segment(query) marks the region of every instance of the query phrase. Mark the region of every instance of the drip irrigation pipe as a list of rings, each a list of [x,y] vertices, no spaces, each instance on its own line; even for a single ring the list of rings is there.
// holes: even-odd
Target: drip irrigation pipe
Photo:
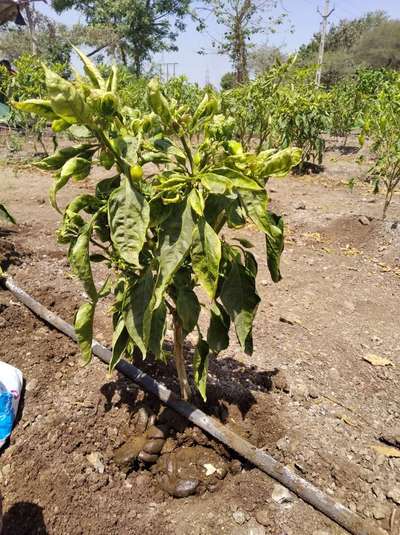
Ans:
[[[387,535],[387,532],[379,528],[368,521],[363,519],[316,487],[281,464],[263,450],[259,449],[189,403],[177,398],[171,391],[148,375],[123,359],[116,367],[118,371],[136,383],[146,391],[156,396],[165,404],[235,452],[290,490],[303,500],[335,522],[353,535]],[[11,278],[5,278],[2,283],[17,299],[43,320],[50,325],[76,341],[76,336],[73,326],[63,320],[58,316],[47,309],[16,285]],[[109,364],[112,354],[110,350],[94,340],[92,345],[94,354],[105,363]]]

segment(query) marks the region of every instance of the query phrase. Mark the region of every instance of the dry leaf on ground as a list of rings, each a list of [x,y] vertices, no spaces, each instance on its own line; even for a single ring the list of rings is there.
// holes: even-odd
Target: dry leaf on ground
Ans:
[[[372,448],[379,454],[383,455],[387,457],[393,457],[400,458],[400,449],[391,446],[381,445],[372,445]]]
[[[389,359],[388,358],[373,354],[369,354],[365,356],[363,356],[363,360],[367,361],[368,362],[374,366],[394,366],[394,363]]]

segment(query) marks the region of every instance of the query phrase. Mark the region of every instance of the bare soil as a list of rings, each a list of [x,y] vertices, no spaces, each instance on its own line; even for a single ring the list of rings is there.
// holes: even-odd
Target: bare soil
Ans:
[[[272,180],[269,186],[274,210],[286,216],[287,240],[283,263],[284,280],[276,285],[270,282],[265,265],[263,240],[249,227],[242,233],[253,242],[260,265],[258,287],[262,299],[255,326],[255,352],[252,358],[245,356],[232,338],[231,348],[212,363],[207,405],[196,404],[361,515],[370,519],[393,535],[400,535],[400,458],[385,456],[372,448],[384,437],[396,434],[400,415],[400,197],[395,195],[386,223],[381,221],[382,198],[371,196],[367,185],[358,185],[352,193],[345,184],[361,172],[351,148],[344,151],[331,144],[322,174]],[[87,368],[80,367],[78,349],[73,342],[41,322],[8,293],[0,290],[0,359],[19,367],[25,376],[26,387],[19,419],[8,447],[0,453],[0,492],[3,497],[4,535],[42,534],[59,535],[147,534],[184,535],[339,535],[345,532],[296,497],[281,505],[271,497],[277,483],[182,421],[170,428],[167,443],[154,467],[138,463],[129,472],[115,462],[117,450],[138,433],[138,409],[145,407],[156,416],[163,410],[156,401],[122,376],[107,377],[104,365],[96,360]],[[52,178],[30,167],[3,161],[0,170],[0,197],[19,221],[16,227],[2,225],[0,232],[0,257],[18,284],[41,302],[70,322],[83,296],[80,284],[71,277],[63,248],[54,239],[60,215],[48,205],[47,192]],[[184,480],[200,480],[195,495],[184,498],[171,497],[165,482],[170,458]],[[151,362],[137,364],[177,392],[172,363],[166,368]],[[111,333],[109,303],[102,305],[96,320],[96,337],[109,345]],[[92,189],[94,178],[86,183],[70,185],[60,196],[64,204],[81,189]],[[394,366],[376,367],[363,359],[371,353],[388,358]],[[219,477],[207,479],[204,465],[218,467]]]

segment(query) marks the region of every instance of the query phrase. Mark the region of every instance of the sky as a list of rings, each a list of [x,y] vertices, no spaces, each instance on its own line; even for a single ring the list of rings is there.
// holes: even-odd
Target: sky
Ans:
[[[219,39],[224,30],[209,16],[207,22],[207,31],[200,35],[195,29],[195,25],[188,20],[186,31],[180,35],[176,42],[179,52],[158,54],[154,58],[154,63],[176,63],[176,75],[185,74],[191,81],[195,81],[202,85],[208,81],[217,86],[222,75],[231,70],[229,58],[216,54],[212,46],[212,38]],[[283,47],[286,52],[295,52],[302,44],[307,43],[315,32],[319,31],[321,18],[317,11],[318,7],[322,12],[323,0],[281,0],[281,4],[287,12],[293,31],[288,31],[290,26],[286,25],[275,34],[258,36],[256,42]],[[336,0],[330,4],[336,8],[329,20],[330,25],[344,18],[351,19],[356,18],[369,11],[382,10],[386,11],[391,17],[400,19],[400,0]],[[53,18],[68,25],[80,21],[80,16],[77,12],[69,11],[58,17],[49,6],[38,2],[38,9]],[[203,48],[207,53],[203,56],[197,53]]]

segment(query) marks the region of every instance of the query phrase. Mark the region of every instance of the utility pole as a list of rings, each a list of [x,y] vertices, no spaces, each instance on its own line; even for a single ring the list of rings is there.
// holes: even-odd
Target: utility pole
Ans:
[[[167,82],[172,78],[176,76],[176,66],[179,64],[176,62],[165,62],[159,64],[160,75],[160,79],[162,79]]]
[[[316,86],[319,87],[321,82],[322,67],[324,58],[325,44],[327,29],[328,18],[331,16],[335,9],[334,7],[330,10],[330,4],[329,0],[325,0],[324,13],[320,12],[318,7],[318,13],[322,16],[321,27],[321,38],[319,50],[318,62],[318,66],[316,74]]]

